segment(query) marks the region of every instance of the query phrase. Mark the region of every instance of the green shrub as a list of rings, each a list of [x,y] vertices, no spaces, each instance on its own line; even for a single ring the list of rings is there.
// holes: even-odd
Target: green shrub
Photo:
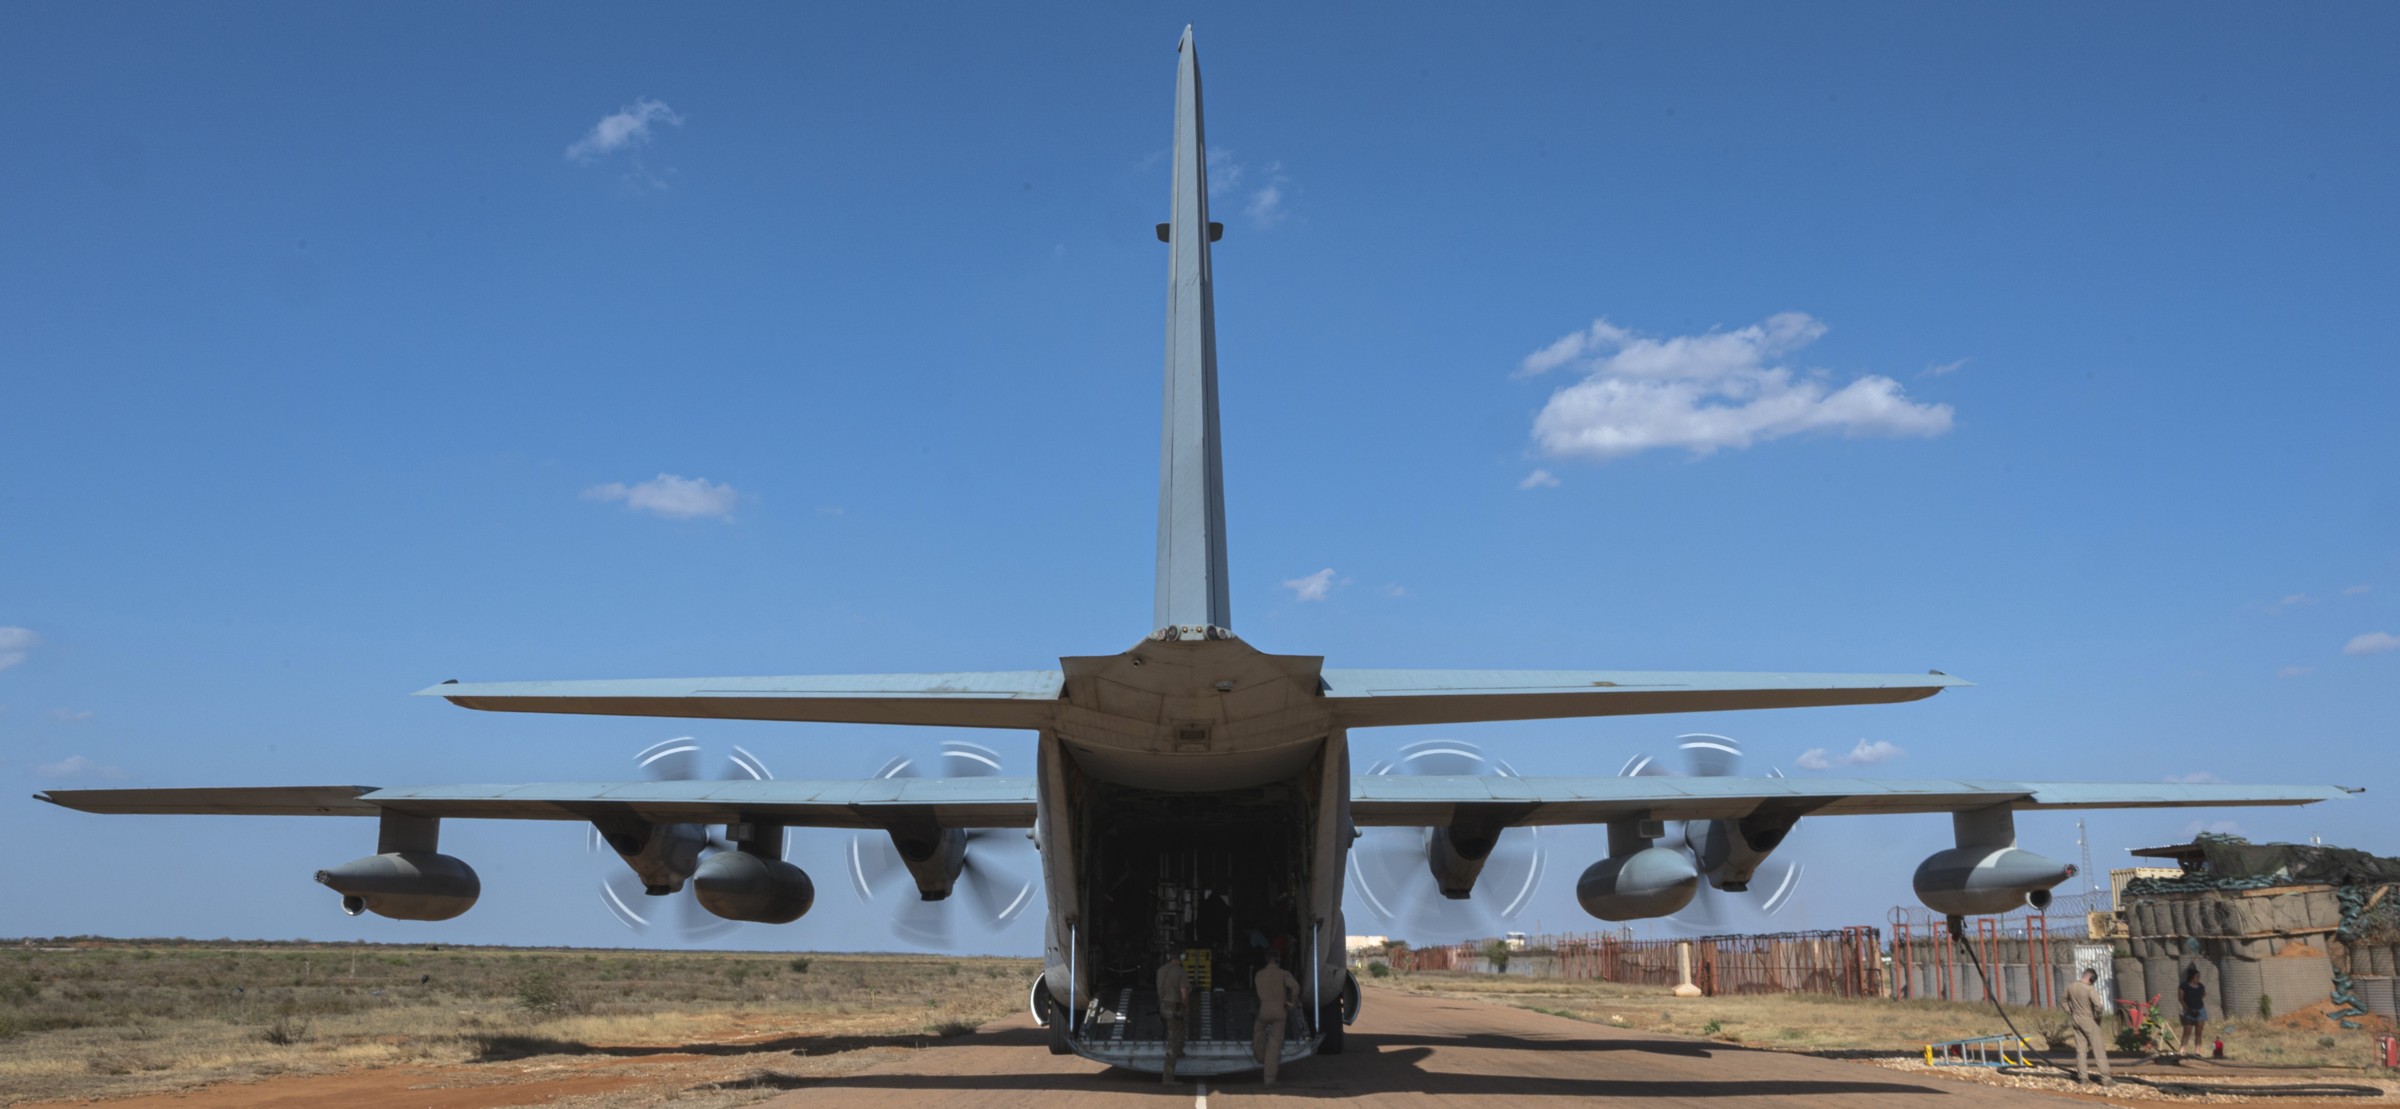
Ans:
[[[1701,1031],[1703,1035],[1716,1035],[1722,1031],[1722,1025],[1720,1021],[1712,1018],[1703,1025]]]
[[[1389,977],[1392,973],[1388,964],[1382,961],[1373,961],[1368,964],[1367,969],[1370,977],[1380,979]]]
[[[514,989],[514,998],[519,1006],[529,1012],[541,1015],[552,1015],[562,1011],[567,1007],[566,993],[555,971],[544,968],[531,971],[517,978]]]
[[[795,957],[790,959],[788,965],[793,972],[805,974],[809,971],[811,964],[811,959],[807,957]]]

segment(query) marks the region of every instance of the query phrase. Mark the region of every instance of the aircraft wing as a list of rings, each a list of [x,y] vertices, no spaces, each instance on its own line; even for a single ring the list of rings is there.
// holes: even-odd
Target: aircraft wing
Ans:
[[[943,828],[1030,828],[1035,820],[1035,784],[1031,778],[972,777],[879,779],[692,781],[463,785],[384,789],[361,786],[236,788],[52,790],[36,798],[85,812],[112,814],[299,815],[378,816],[387,811],[411,816],[582,821],[631,818],[656,823],[719,824],[743,820],[772,820],[796,827],[879,829],[930,819]]]
[[[463,707],[495,711],[756,720],[1038,729],[1050,723],[1063,686],[1063,673],[1054,670],[960,673],[841,675],[488,683],[446,682],[418,692],[419,696],[439,696]]]
[[[2350,795],[2342,787],[2214,784],[2025,782],[2005,780],[1593,777],[1363,775],[1352,779],[1352,817],[1357,826],[1447,826],[1460,817],[1507,826],[1590,824],[1633,818],[1667,820],[1734,819],[1765,811],[1779,816],[1948,813],[2007,805],[2016,810],[2303,805]]]
[[[1941,674],[1867,674],[1611,671],[1389,670],[1322,670],[1323,692],[1338,722],[1349,727],[1365,727],[1906,702],[1974,683]]]

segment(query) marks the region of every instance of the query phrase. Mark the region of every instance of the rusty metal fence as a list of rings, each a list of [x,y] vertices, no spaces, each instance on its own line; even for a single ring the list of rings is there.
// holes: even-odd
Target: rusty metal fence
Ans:
[[[1534,936],[1509,952],[1504,971],[1511,975],[1672,987],[1681,981],[1677,948],[1690,944],[1693,981],[1706,995],[1804,993],[1854,997],[1887,995],[1880,930],[1863,926],[1837,930],[1700,937],[1689,940],[1635,939],[1624,933],[1594,933]],[[1495,971],[1486,946],[1471,943],[1393,951],[1390,959],[1397,970]]]

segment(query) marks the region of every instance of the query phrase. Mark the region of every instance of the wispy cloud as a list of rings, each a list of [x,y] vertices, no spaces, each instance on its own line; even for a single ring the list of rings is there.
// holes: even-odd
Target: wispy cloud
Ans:
[[[2315,604],[2315,598],[2305,594],[2295,593],[2289,594],[2261,606],[2263,610],[2271,614],[2280,613],[2290,609]]]
[[[2343,647],[2343,654],[2351,656],[2366,656],[2400,649],[2400,637],[2386,632],[2378,631],[2355,636]]]
[[[2166,776],[2163,781],[2174,784],[2210,784],[2221,783],[2224,779],[2211,772],[2202,770]]]
[[[2342,590],[2343,596],[2361,596],[2372,592],[2372,585],[2360,584],[2348,587]]]
[[[1326,600],[1335,583],[1335,570],[1329,567],[1300,578],[1282,581],[1283,587],[1293,591],[1297,600],[1305,602]]]
[[[1281,162],[1268,162],[1254,174],[1228,147],[1209,150],[1207,161],[1208,185],[1212,200],[1223,198],[1238,201],[1254,227],[1264,229],[1287,219],[1290,182]]]
[[[1802,753],[1795,761],[1800,768],[1810,770],[1827,770],[1839,766],[1873,765],[1894,760],[1905,756],[1905,749],[1888,741],[1870,741],[1861,738],[1848,754],[1833,757],[1826,748],[1812,748]]]
[[[75,710],[63,707],[52,708],[49,714],[52,720],[63,723],[82,723],[92,721],[97,714],[92,710]]]
[[[30,629],[16,626],[0,626],[0,670],[6,670],[26,661],[33,649],[42,643],[41,637]]]
[[[1517,487],[1521,490],[1556,487],[1561,484],[1560,480],[1548,470],[1537,468],[1520,481]]]
[[[733,486],[661,472],[655,479],[636,484],[612,483],[587,488],[582,495],[587,499],[622,502],[630,509],[670,518],[716,518],[730,521],[739,495]]]
[[[1970,360],[1962,358],[1951,362],[1939,364],[1929,365],[1918,373],[1918,377],[1941,377],[1957,372],[1966,366]]]
[[[1555,391],[1535,419],[1532,434],[1544,456],[1607,461],[1654,449],[1684,448],[1697,457],[1807,432],[1838,432],[1846,436],[1935,437],[1952,430],[1953,408],[1910,401],[1899,383],[1883,375],[1862,375],[1835,389],[1824,371],[1797,373],[1784,360],[1824,335],[1827,326],[1805,313],[1786,312],[1745,328],[1660,339],[1640,335],[1601,319],[1522,358],[1516,377],[1532,377],[1567,368],[1583,374],[1582,380]]]
[[[587,134],[566,148],[565,157],[572,161],[588,164],[615,152],[644,145],[651,141],[654,125],[682,126],[684,118],[662,101],[644,98],[616,112],[602,117]]]
[[[2313,667],[2302,665],[2289,665],[2279,668],[2275,673],[2275,677],[2287,679],[2305,676],[2313,672]]]
[[[35,765],[32,769],[37,776],[49,779],[79,779],[124,780],[128,775],[122,768],[99,763],[83,755],[73,755],[57,762]]]

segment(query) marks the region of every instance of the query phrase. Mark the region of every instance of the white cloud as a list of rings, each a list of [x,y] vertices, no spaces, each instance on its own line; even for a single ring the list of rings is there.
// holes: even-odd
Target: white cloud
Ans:
[[[2314,672],[2312,667],[2301,665],[2288,665],[2278,669],[2275,673],[2276,678],[2294,678],[2304,676]]]
[[[1518,488],[1522,490],[1557,487],[1561,484],[1559,479],[1548,470],[1537,468],[1520,481]]]
[[[101,764],[83,755],[74,755],[57,762],[37,765],[32,768],[37,776],[52,779],[70,779],[83,778],[109,780],[121,780],[129,776],[124,770],[116,766]]]
[[[2279,613],[2288,609],[2314,604],[2315,600],[2307,594],[2288,594],[2261,607],[2269,613]]]
[[[654,124],[682,125],[685,119],[660,100],[643,98],[615,113],[602,117],[585,136],[566,148],[565,157],[572,161],[588,164],[603,156],[628,147],[638,147],[649,142]]]
[[[586,499],[624,502],[628,508],[661,516],[681,519],[714,517],[730,521],[739,494],[731,485],[710,482],[702,478],[687,478],[661,472],[655,479],[633,485],[612,483],[590,487],[582,493]]]
[[[2209,784],[2222,783],[2223,779],[2211,772],[2202,770],[2181,774],[2168,775],[2162,781],[2173,784]]]
[[[1283,587],[1293,590],[1297,600],[1305,602],[1326,600],[1335,583],[1335,569],[1326,568],[1300,578],[1282,581]]]
[[[73,710],[63,707],[58,707],[51,710],[50,715],[53,720],[64,723],[76,723],[87,722],[95,718],[96,713],[92,710]]]
[[[1806,751],[1796,759],[1796,765],[1806,770],[1826,770],[1838,766],[1872,765],[1894,760],[1905,756],[1905,749],[1888,741],[1871,741],[1861,738],[1849,753],[1839,756],[1831,756],[1827,748],[1813,748]]]
[[[1807,432],[1837,431],[1847,436],[1940,436],[1952,428],[1953,409],[1947,404],[1919,404],[1908,399],[1900,383],[1885,375],[1863,375],[1835,388],[1822,370],[1799,375],[1782,360],[1825,334],[1825,325],[1804,313],[1786,312],[1742,329],[1660,339],[1640,336],[1601,319],[1524,357],[1515,376],[1529,377],[1571,367],[1583,373],[1583,380],[1555,391],[1534,421],[1533,434],[1543,455],[1609,460],[1653,449],[1683,447],[1697,456]]]
[[[2355,596],[2366,595],[2372,591],[2372,586],[2365,584],[2358,584],[2346,588],[2341,592],[2345,596]]]
[[[1970,359],[1962,358],[1948,363],[1929,365],[1918,374],[1919,377],[1935,377],[1946,376],[1956,372],[1964,367]]]
[[[1386,597],[1397,599],[1405,598],[1410,595],[1409,591],[1403,586],[1395,582],[1384,587],[1383,592]]]
[[[2400,637],[2386,632],[2377,631],[2356,636],[2347,643],[2343,649],[2344,655],[2363,656],[2400,649]]]
[[[27,628],[14,626],[0,626],[0,670],[6,670],[25,661],[33,648],[41,644],[42,640],[38,634]]]

